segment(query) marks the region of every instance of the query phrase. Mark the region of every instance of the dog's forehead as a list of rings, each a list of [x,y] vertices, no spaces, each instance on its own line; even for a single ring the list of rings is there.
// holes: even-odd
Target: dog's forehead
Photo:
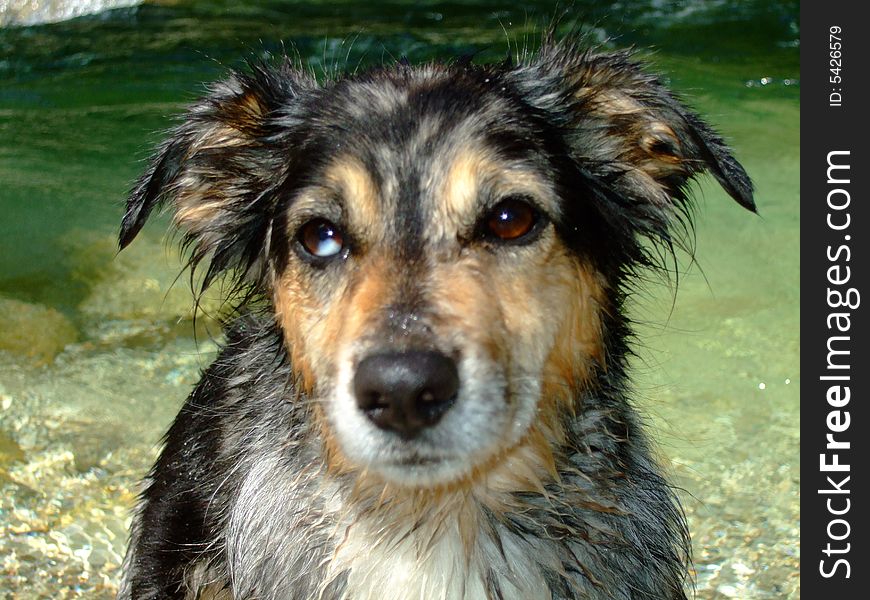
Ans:
[[[422,161],[436,157],[443,159],[452,147],[485,141],[492,126],[501,121],[516,120],[509,102],[494,89],[489,89],[483,82],[488,81],[482,72],[454,72],[448,69],[431,66],[423,68],[382,72],[359,80],[351,79],[339,82],[331,92],[333,103],[326,122],[331,119],[339,122],[334,130],[343,138],[342,146],[360,157],[369,164],[388,171],[418,167]]]
[[[328,92],[333,96],[335,109],[360,120],[367,127],[377,130],[385,123],[427,117],[459,118],[473,114],[481,117],[504,112],[508,107],[504,103],[506,87],[503,73],[484,69],[458,69],[440,65],[428,65],[415,68],[384,69],[359,77],[351,77],[337,81]]]
[[[430,67],[419,70],[396,71],[374,77],[339,82],[332,91],[320,121],[331,141],[326,146],[337,151],[324,159],[320,179],[337,191],[349,213],[356,213],[356,219],[369,224],[378,219],[424,234],[420,228],[437,221],[428,236],[452,235],[476,216],[484,188],[488,195],[519,193],[545,198],[553,196],[540,166],[530,124],[505,91],[497,73],[478,72],[460,73]]]

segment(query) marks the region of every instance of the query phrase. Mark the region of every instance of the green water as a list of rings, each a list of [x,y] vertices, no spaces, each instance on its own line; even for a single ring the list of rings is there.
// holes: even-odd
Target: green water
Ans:
[[[482,59],[504,57],[509,38],[534,43],[534,31],[554,12],[552,4],[533,2],[258,2],[162,2],[49,25],[0,29],[0,489],[0,598],[112,598],[137,483],[154,459],[159,438],[212,353],[208,319],[200,320],[195,338],[185,280],[173,284],[180,260],[164,239],[165,221],[150,223],[129,250],[116,257],[114,241],[124,195],[168,120],[202,91],[202,82],[215,79],[246,56],[281,52],[282,42],[320,72],[406,56],[416,61],[477,51]],[[681,277],[677,296],[663,283],[650,282],[632,310],[642,324],[636,383],[641,403],[675,484],[680,486],[693,533],[698,598],[799,598],[799,185],[799,84],[797,2],[649,0],[611,5],[576,1],[563,11],[594,25],[595,35],[640,48],[675,87],[728,138],[757,185],[760,218],[743,211],[708,180],[698,186],[697,264]]]

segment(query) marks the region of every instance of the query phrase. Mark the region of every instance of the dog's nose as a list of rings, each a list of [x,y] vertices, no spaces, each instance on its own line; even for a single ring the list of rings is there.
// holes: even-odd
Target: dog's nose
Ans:
[[[377,427],[395,432],[405,439],[412,439],[423,429],[435,425],[453,404],[459,387],[459,378],[455,361],[441,353],[432,351],[406,351],[408,352],[376,354],[363,359],[358,366],[353,383],[357,405]]]

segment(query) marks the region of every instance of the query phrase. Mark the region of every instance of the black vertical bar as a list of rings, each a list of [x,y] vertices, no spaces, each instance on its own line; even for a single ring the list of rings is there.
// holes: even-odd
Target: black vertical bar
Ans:
[[[870,491],[870,448],[870,410],[867,312],[870,308],[870,289],[867,285],[870,262],[866,239],[870,234],[870,167],[868,147],[870,99],[866,80],[870,71],[870,29],[862,2],[837,1],[801,3],[801,333],[802,343],[801,480],[801,586],[804,598],[866,598],[870,587],[870,533],[867,529]]]

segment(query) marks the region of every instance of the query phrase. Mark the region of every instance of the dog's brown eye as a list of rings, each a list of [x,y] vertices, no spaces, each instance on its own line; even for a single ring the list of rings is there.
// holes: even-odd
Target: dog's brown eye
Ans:
[[[300,243],[306,252],[317,258],[328,258],[339,254],[344,246],[344,242],[342,232],[336,225],[325,219],[317,218],[308,222],[301,227],[298,237]]]
[[[539,215],[536,209],[527,202],[520,198],[510,197],[500,202],[487,214],[485,222],[486,233],[491,237],[506,241],[519,240],[531,232],[539,220]]]

